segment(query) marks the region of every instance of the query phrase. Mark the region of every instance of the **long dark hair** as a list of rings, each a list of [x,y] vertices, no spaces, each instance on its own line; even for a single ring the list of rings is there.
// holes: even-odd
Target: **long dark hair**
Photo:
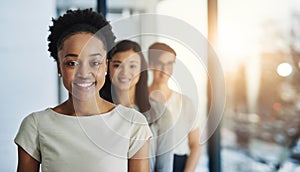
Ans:
[[[140,57],[141,61],[141,69],[139,81],[137,82],[135,92],[135,103],[139,109],[139,111],[143,113],[148,111],[151,107],[149,100],[149,95],[147,81],[148,81],[147,64],[143,55],[141,51],[141,48],[139,44],[133,41],[127,40],[123,40],[119,42],[118,42],[115,47],[113,47],[111,51],[108,53],[108,57],[109,63],[112,58],[116,53],[132,50],[137,53]],[[100,91],[100,96],[105,99],[113,103],[117,104],[119,103],[117,99],[116,100],[116,95],[113,84],[111,83],[109,69],[109,64],[108,65],[108,71],[104,85]]]

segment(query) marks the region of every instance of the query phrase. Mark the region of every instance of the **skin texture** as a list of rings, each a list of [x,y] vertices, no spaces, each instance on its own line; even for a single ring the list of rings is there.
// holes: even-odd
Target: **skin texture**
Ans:
[[[153,78],[159,78],[155,81],[161,83],[161,85],[168,83],[168,81],[173,72],[173,65],[175,61],[175,58],[173,54],[166,52],[161,55],[154,60],[149,63],[150,70],[151,69],[153,69]]]
[[[110,78],[115,88],[116,94],[120,103],[122,105],[131,107],[135,105],[135,93],[136,85],[139,80],[140,76],[141,64],[140,56],[132,50],[127,50],[129,51],[120,52],[116,53],[112,58],[110,65]]]
[[[59,71],[62,75],[63,83],[65,87],[68,91],[71,97],[76,101],[89,101],[93,97],[97,99],[101,98],[96,92],[101,89],[105,81],[106,62],[105,59],[106,52],[103,45],[102,41],[88,33],[79,33],[71,36],[64,41],[63,48],[58,52],[59,56]],[[80,84],[87,84],[92,85],[89,87],[81,87]]]
[[[150,172],[150,168],[148,156],[149,156],[150,143],[149,139],[143,146],[128,162],[129,172]]]
[[[110,73],[111,78],[110,78],[117,89],[122,90],[134,89],[135,86],[140,78],[141,62],[139,55],[132,50],[128,50],[130,51],[120,52],[115,54],[112,58],[110,65]]]
[[[190,151],[190,153],[187,159],[185,168],[184,172],[194,172],[197,166],[199,160],[200,154],[199,136],[199,130],[198,128],[194,130],[190,132],[189,132],[188,136],[188,140]]]
[[[175,61],[175,56],[168,52],[166,52],[157,57],[149,58],[149,68],[152,69],[153,73],[153,81],[149,88],[150,96],[152,98],[159,102],[164,104],[167,100],[168,101],[171,96],[173,91],[168,87],[168,81],[173,72],[173,65]],[[196,169],[199,159],[200,155],[199,132],[199,127],[194,130],[189,132],[188,135],[188,141],[189,145],[190,153],[187,159],[186,164],[184,171],[185,172],[192,172]]]
[[[18,163],[17,172],[38,172],[39,170],[40,162],[39,162],[33,158],[27,153],[19,146],[18,147]]]
[[[69,115],[86,116],[105,113],[111,111],[115,106],[100,97],[99,92],[105,81],[105,73],[107,69],[106,51],[101,40],[89,33],[80,32],[69,37],[63,42],[63,45],[58,54],[59,59],[58,64],[58,73],[61,74],[63,83],[68,92],[68,100],[52,109],[59,113]],[[128,160],[128,172],[146,171],[144,169],[149,169],[149,162],[147,158],[145,158],[149,150],[149,141],[144,144],[144,145],[134,156],[134,157]],[[39,162],[33,158],[20,147],[18,147],[18,172],[35,172],[39,171],[40,162]]]

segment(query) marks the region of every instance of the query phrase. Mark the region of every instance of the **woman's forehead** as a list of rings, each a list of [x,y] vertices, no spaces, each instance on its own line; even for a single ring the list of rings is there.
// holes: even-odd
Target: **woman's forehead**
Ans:
[[[112,58],[112,61],[117,60],[124,62],[132,62],[136,61],[140,62],[141,61],[140,58],[139,54],[131,50],[129,51],[119,52],[115,54]]]
[[[104,51],[104,46],[102,41],[96,37],[91,34],[85,33],[80,33],[73,35],[68,38],[63,42],[63,46],[62,49],[69,49],[78,51],[89,50],[100,51]]]

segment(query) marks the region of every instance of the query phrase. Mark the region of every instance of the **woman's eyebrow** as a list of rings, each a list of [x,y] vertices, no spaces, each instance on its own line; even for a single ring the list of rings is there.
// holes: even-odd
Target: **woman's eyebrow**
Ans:
[[[118,60],[113,60],[110,62],[115,63],[122,63],[122,61]]]
[[[100,53],[93,53],[89,55],[93,57],[98,56],[102,56],[102,54]]]
[[[77,54],[69,53],[64,56],[65,57],[78,57],[78,55]]]
[[[140,63],[136,60],[132,60],[128,61],[131,63]]]

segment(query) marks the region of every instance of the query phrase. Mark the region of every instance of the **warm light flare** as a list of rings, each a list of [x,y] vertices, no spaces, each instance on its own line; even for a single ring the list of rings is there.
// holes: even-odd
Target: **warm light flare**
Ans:
[[[224,26],[219,28],[219,41],[218,39],[219,50],[221,57],[221,62],[226,72],[227,71],[235,71],[237,70],[239,65],[248,62],[256,55],[259,50],[257,42],[258,32],[255,31],[255,29],[247,28],[243,28],[232,26]]]
[[[292,72],[293,71],[292,66],[288,63],[282,63],[278,65],[277,70],[278,75],[283,76],[281,77],[285,77],[289,76]]]

